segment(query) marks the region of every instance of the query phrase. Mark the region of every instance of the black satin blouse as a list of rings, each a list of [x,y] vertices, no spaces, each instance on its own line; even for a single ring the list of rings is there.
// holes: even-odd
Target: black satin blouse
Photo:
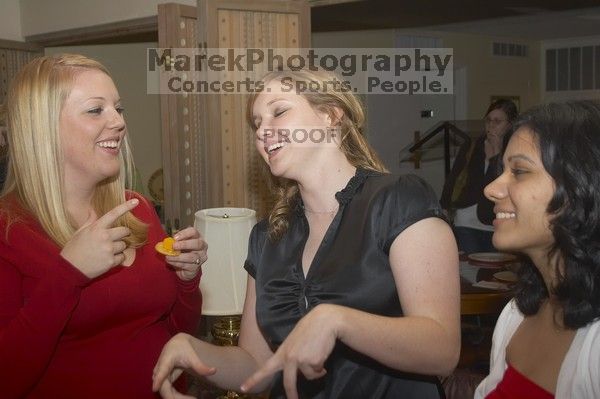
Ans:
[[[256,282],[256,314],[259,327],[273,351],[279,346],[302,317],[319,303],[330,303],[349,307],[378,315],[397,317],[403,315],[389,261],[389,250],[395,238],[405,229],[417,221],[430,217],[443,217],[440,206],[432,189],[416,175],[406,175],[400,177],[358,169],[345,188],[336,194],[340,206],[317,251],[305,278],[301,263],[303,250],[309,234],[309,227],[300,201],[291,218],[288,231],[278,242],[271,242],[267,236],[267,221],[263,220],[255,226],[250,236],[248,256],[244,267]],[[439,384],[435,378],[402,373],[384,366],[338,342],[325,365],[327,373],[322,379],[310,381],[298,376],[298,390],[301,398],[338,399],[393,398],[440,398]],[[280,372],[271,391],[272,398],[286,398]]]

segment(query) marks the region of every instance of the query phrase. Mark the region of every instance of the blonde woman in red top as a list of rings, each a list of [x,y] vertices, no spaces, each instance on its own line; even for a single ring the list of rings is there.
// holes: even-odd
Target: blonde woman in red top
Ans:
[[[193,332],[200,315],[201,299],[199,291],[200,265],[206,258],[206,244],[195,229],[187,228],[177,233],[175,246],[182,254],[165,259],[154,251],[154,245],[165,237],[154,210],[142,196],[125,190],[125,170],[132,170],[121,98],[107,70],[98,62],[79,55],[58,55],[38,58],[23,67],[11,85],[5,115],[8,121],[9,169],[5,188],[0,198],[0,394],[3,399],[155,398],[151,388],[151,371],[163,345],[178,331]]]

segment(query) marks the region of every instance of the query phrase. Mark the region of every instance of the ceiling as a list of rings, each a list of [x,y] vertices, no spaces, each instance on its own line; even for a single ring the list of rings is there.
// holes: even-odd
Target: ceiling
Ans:
[[[311,23],[313,32],[378,29],[426,28],[426,29],[488,35],[528,38],[538,40],[600,35],[600,0],[549,0],[503,1],[494,2],[470,0],[414,0],[408,1],[364,0],[317,7],[313,6],[311,10]]]
[[[473,0],[309,0],[311,7],[311,27],[314,32],[384,29],[422,29],[505,37],[514,37],[538,40],[600,35],[600,0],[533,0],[492,2]],[[47,46],[123,43],[123,42],[150,42],[158,40],[157,20],[155,16],[151,22],[142,17],[143,27],[136,27],[139,21],[130,22],[125,20],[125,27],[111,27],[108,31],[100,26],[85,35],[78,34],[77,29],[58,32],[56,37],[31,37],[26,39]]]

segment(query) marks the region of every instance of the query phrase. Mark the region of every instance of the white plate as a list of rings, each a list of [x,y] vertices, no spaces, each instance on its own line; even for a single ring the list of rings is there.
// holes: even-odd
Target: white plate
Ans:
[[[494,278],[500,281],[511,283],[514,283],[518,281],[517,275],[514,273],[510,271],[502,271],[494,274]]]
[[[478,253],[473,253],[468,255],[468,259],[472,261],[478,262],[491,263],[507,263],[516,261],[517,257],[511,254],[498,252],[482,252]]]

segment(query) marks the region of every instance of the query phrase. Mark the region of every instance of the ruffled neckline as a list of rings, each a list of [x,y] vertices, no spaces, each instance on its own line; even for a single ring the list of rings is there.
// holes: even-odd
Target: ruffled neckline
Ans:
[[[349,203],[361,186],[362,186],[369,176],[373,176],[381,174],[380,172],[357,167],[354,175],[349,180],[344,188],[335,194],[336,199],[341,206]],[[304,205],[301,196],[297,193],[297,200],[296,211],[300,214],[304,214]]]
[[[354,196],[358,190],[363,184],[369,176],[373,176],[379,174],[378,172],[357,167],[355,174],[348,182],[346,186],[335,194],[336,200],[342,205],[347,204]]]

